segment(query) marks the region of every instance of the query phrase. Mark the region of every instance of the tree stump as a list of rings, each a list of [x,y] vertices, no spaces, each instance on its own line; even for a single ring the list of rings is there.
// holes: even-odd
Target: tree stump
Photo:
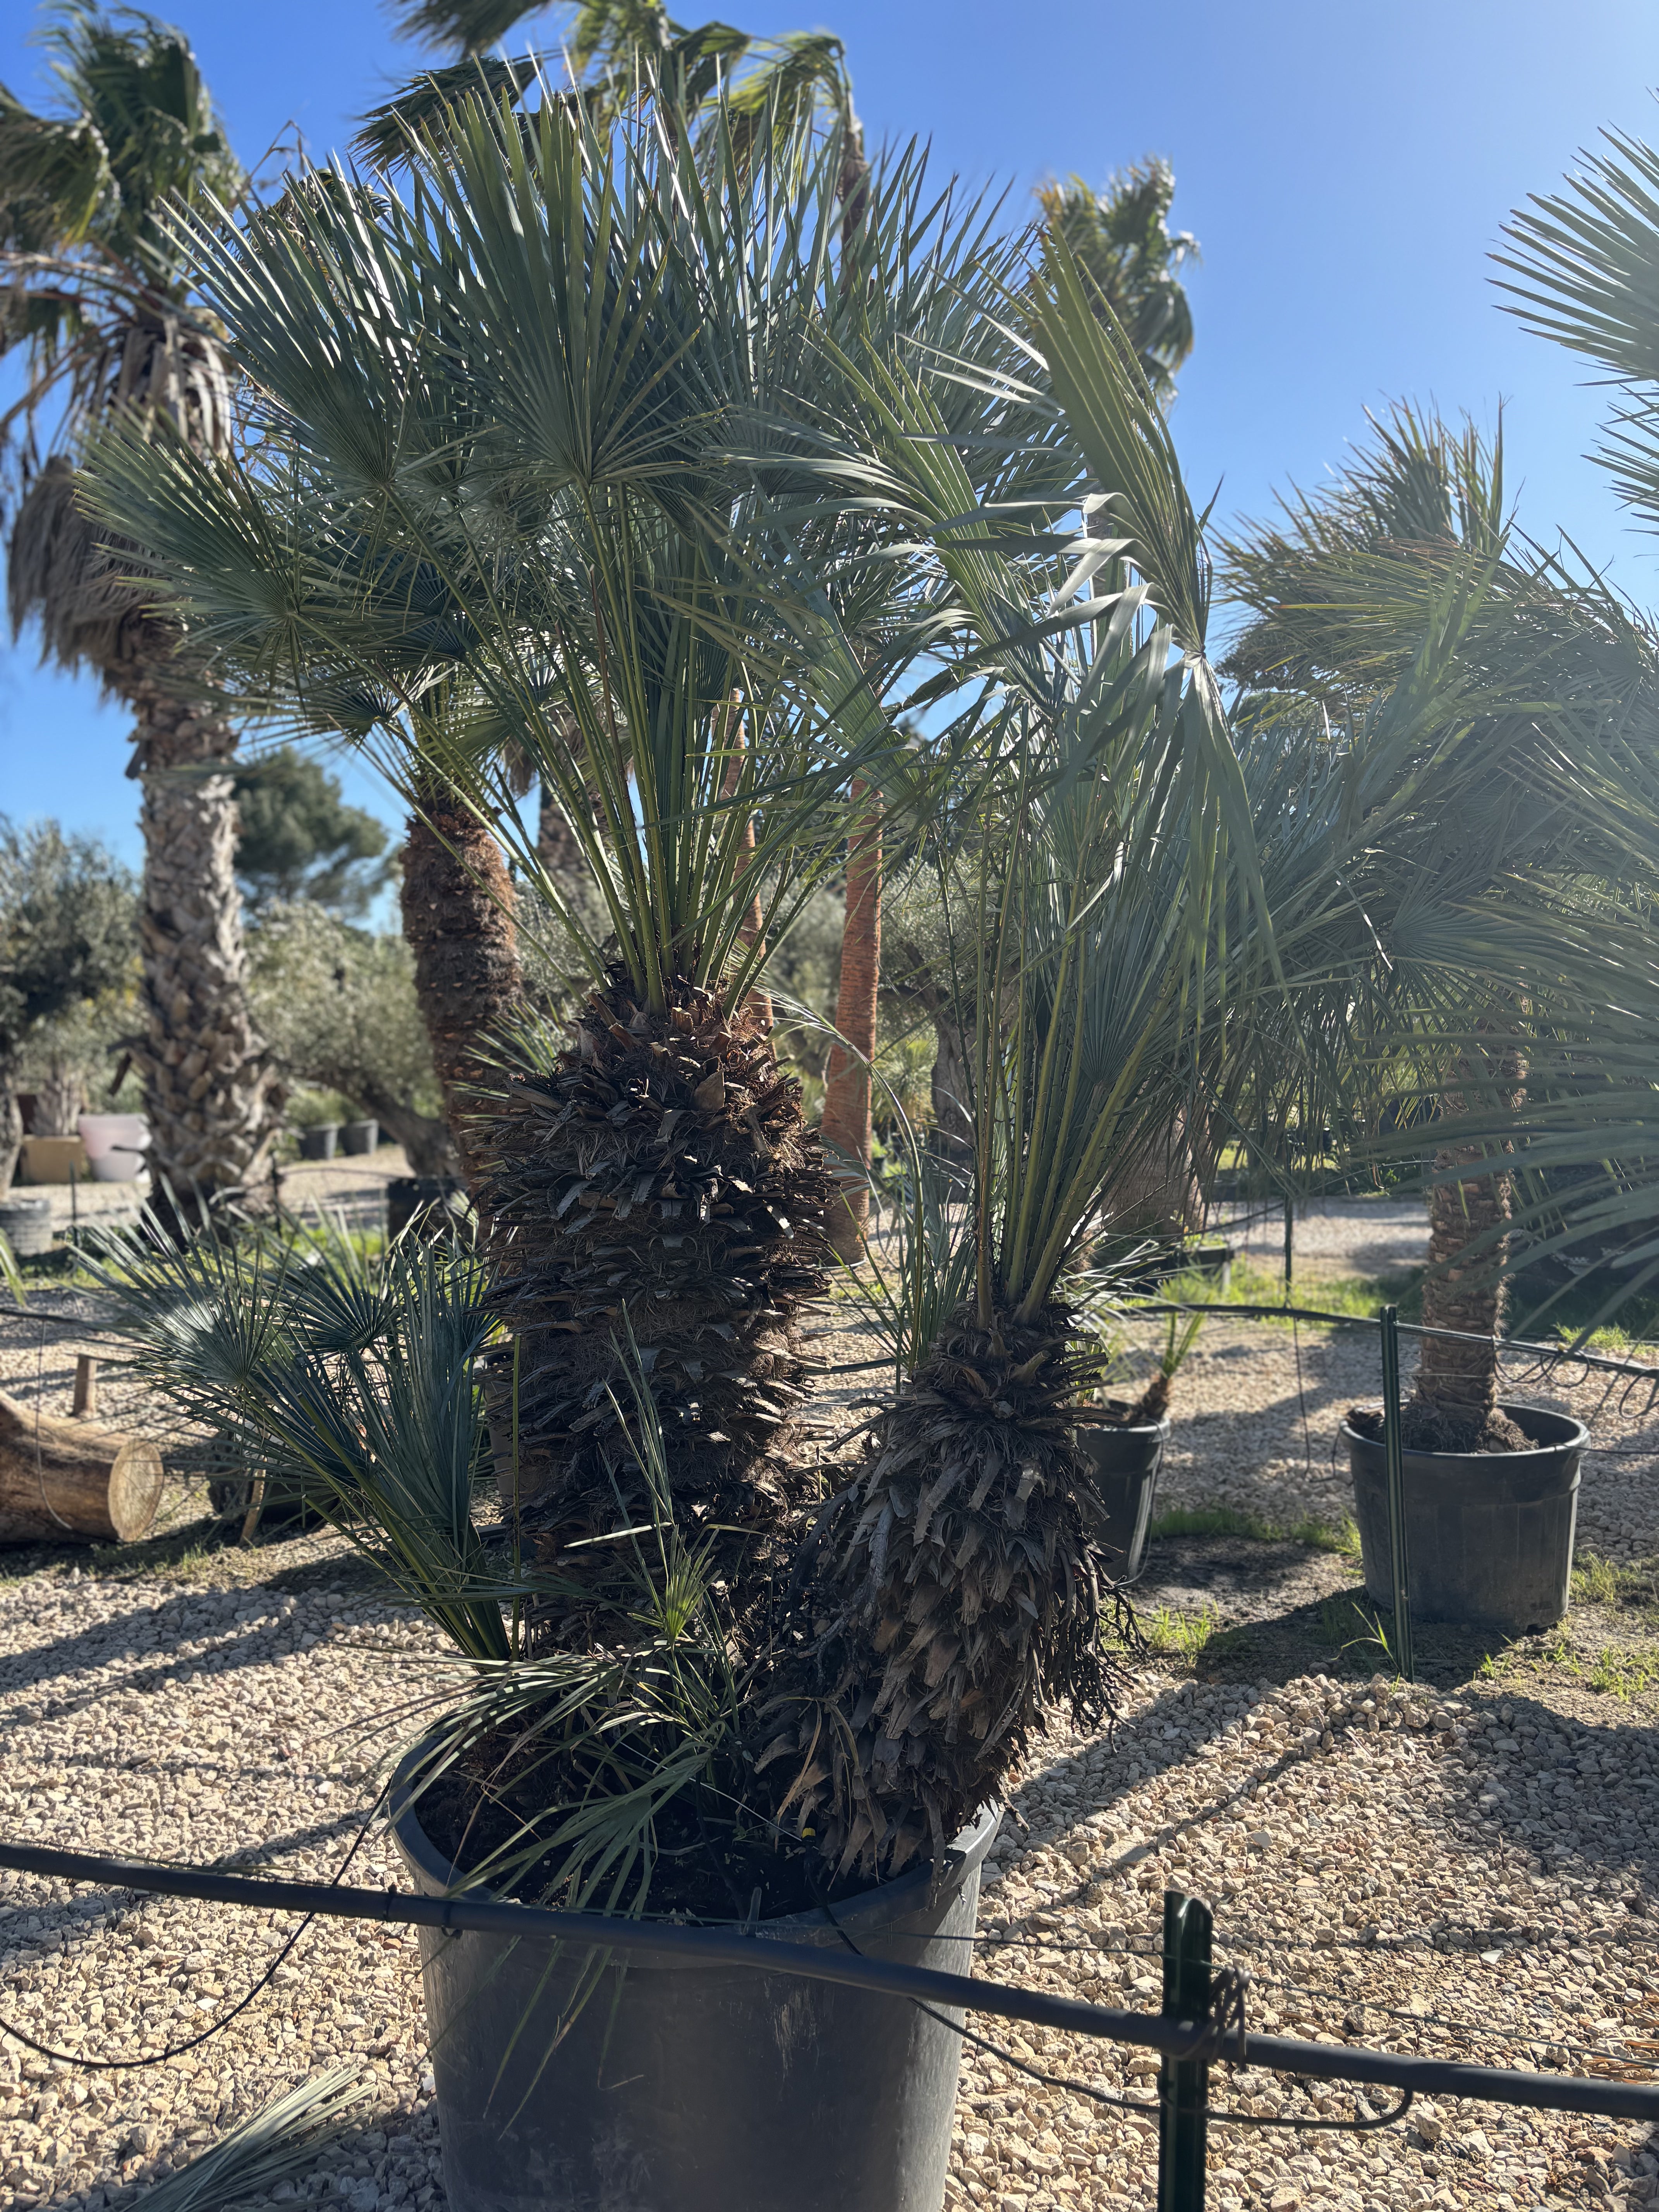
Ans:
[[[84,1419],[66,1420],[40,1413],[0,1393],[0,1543],[136,1541],[147,1536],[155,1524],[165,1472],[158,1448],[146,1438],[123,1436]]]

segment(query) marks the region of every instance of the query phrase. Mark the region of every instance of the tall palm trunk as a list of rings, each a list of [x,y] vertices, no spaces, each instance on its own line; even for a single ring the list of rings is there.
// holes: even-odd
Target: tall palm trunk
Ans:
[[[228,723],[153,680],[139,679],[125,688],[138,716],[133,772],[143,787],[141,818],[145,849],[140,928],[145,1030],[133,1053],[144,1080],[157,1207],[164,1219],[176,1209],[179,1227],[200,1224],[216,1203],[246,1188],[257,1177],[276,1122],[276,1085],[267,1051],[249,1012],[240,892],[234,875],[237,818],[232,780],[224,769],[236,743]]]
[[[7,1045],[0,1040],[0,1198],[9,1194],[16,1169],[24,1133],[21,1112],[15,1091]]]
[[[845,916],[835,1021],[846,1048],[837,1042],[829,1056],[821,1131],[833,1163],[842,1155],[836,1171],[841,1187],[828,1212],[826,1224],[831,1246],[842,1260],[854,1260],[861,1251],[868,1218],[867,1172],[872,1152],[871,1068],[876,1049],[880,955],[881,825],[878,810],[873,806],[849,836]],[[865,786],[854,784],[854,800],[864,794]]]
[[[512,888],[497,844],[478,819],[450,793],[431,786],[410,818],[403,860],[401,906],[404,933],[414,956],[415,984],[451,1131],[469,1183],[476,1194],[483,1171],[477,1121],[485,1096],[501,1088],[489,1042],[521,1009],[524,980],[517,952]]]
[[[572,882],[579,878],[586,865],[578,841],[551,787],[544,783],[540,793],[537,833],[537,854],[543,866],[554,879]]]
[[[731,734],[733,756],[729,761],[722,778],[721,799],[729,801],[736,792],[743,770],[742,755],[747,745],[742,712],[736,711]],[[750,991],[744,1002],[763,1030],[769,1033],[774,1026],[774,1012],[770,992],[758,986]],[[750,902],[748,915],[739,932],[744,945],[752,946],[761,941],[764,918],[757,890]],[[740,872],[747,876],[753,864],[752,857],[757,848],[753,817],[744,821],[741,842],[744,856]]]

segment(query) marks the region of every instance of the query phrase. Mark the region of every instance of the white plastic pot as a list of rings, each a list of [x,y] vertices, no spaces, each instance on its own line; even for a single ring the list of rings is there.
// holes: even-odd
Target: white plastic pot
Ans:
[[[79,1118],[78,1127],[94,1180],[104,1182],[125,1182],[135,1179],[142,1168],[149,1138],[148,1123],[142,1115],[85,1115]]]

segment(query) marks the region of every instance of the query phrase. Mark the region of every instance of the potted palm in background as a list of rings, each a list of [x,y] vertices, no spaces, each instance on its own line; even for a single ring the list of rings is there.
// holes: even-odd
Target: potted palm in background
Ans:
[[[1550,1625],[1566,1609],[1583,1424],[1543,1408],[1498,1402],[1498,1345],[1508,1304],[1513,1172],[1481,1127],[1513,1127],[1527,1082],[1531,1039],[1547,1040],[1555,1013],[1597,988],[1583,960],[1586,923],[1599,915],[1613,945],[1628,933],[1619,902],[1652,882],[1651,816],[1641,824],[1639,789],[1608,769],[1652,723],[1656,668],[1651,637],[1611,592],[1520,538],[1504,508],[1502,446],[1400,407],[1328,490],[1286,502],[1279,524],[1260,527],[1229,549],[1234,588],[1255,611],[1231,661],[1267,713],[1363,712],[1419,649],[1425,610],[1449,575],[1484,570],[1490,580],[1470,617],[1465,657],[1485,672],[1486,700],[1451,700],[1435,743],[1471,750],[1479,772],[1456,810],[1444,808],[1427,785],[1400,815],[1393,836],[1395,881],[1376,915],[1385,955],[1455,929],[1464,953],[1457,975],[1443,970],[1431,1002],[1413,1008],[1413,1090],[1438,1091],[1428,1194],[1430,1266],[1421,1287],[1425,1337],[1401,1425],[1409,1485],[1414,1609],[1423,1616],[1523,1629]],[[1356,1407],[1345,1425],[1371,1595],[1392,1601],[1380,1413]],[[1615,827],[1604,793],[1625,781],[1631,820]]]

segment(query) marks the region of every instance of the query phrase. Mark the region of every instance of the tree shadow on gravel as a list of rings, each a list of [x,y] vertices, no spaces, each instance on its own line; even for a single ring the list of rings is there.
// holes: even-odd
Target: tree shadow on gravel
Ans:
[[[143,1646],[134,1650],[134,1616],[128,1615],[90,1626],[52,1642],[0,1656],[0,1693],[16,1695],[83,1671],[98,1670],[103,1676],[77,1692],[43,1702],[35,1711],[16,1712],[14,1720],[27,1722],[73,1717],[119,1691],[152,1693],[194,1673],[233,1673],[275,1661],[270,1623],[257,1621],[231,1627],[205,1652],[179,1656],[169,1647],[202,1637],[202,1625],[191,1618],[202,1594],[184,1593],[147,1613]],[[131,1664],[118,1676],[106,1672],[125,1659]]]

